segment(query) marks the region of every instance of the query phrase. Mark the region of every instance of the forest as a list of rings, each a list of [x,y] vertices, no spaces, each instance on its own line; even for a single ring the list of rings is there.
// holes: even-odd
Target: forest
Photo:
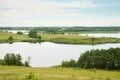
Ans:
[[[63,67],[75,67],[82,68],[91,69],[89,68],[93,69],[95,68],[99,69],[114,70],[120,70],[120,48],[111,48],[107,50],[103,49],[99,50],[99,49],[87,51],[81,55],[77,61],[76,61],[72,59],[69,61],[63,61],[62,64]]]
[[[60,33],[66,33],[64,32],[71,33],[69,32],[76,33],[83,33],[84,32],[91,33],[96,32],[94,33],[100,32],[98,33],[103,32],[101,33],[107,32],[108,33],[115,32],[115,33],[120,31],[120,26],[108,26],[102,27],[104,26],[100,27],[96,27],[98,26],[92,27],[82,26],[78,26],[68,27],[70,26],[66,27],[41,27],[43,26],[39,27],[2,27],[1,25],[0,30],[33,30],[31,29],[38,31],[49,33],[55,33],[53,34]]]

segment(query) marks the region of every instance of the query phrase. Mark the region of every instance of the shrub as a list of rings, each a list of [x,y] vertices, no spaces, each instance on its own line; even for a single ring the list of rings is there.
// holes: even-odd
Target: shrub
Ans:
[[[17,34],[22,35],[23,35],[23,33],[19,31],[18,30]]]

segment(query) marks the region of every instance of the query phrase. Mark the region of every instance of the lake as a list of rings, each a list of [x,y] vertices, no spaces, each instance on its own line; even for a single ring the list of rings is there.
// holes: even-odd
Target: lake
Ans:
[[[116,38],[120,38],[120,33],[92,33],[88,34],[79,34],[79,35],[83,36],[87,36],[100,37],[109,37]]]
[[[4,30],[2,30],[6,32],[7,31],[7,32],[16,34],[18,32],[22,32],[24,34],[28,34],[29,32],[29,30]]]
[[[49,42],[35,43],[37,44],[31,43],[22,42],[19,42],[11,44],[7,43],[4,43],[0,44],[0,58],[3,58],[4,57],[6,53],[14,53],[18,54],[19,53],[22,57],[24,62],[29,56],[31,57],[31,61],[30,65],[33,67],[49,67],[55,65],[57,65],[62,64],[60,63],[64,60],[74,59],[77,60],[82,53],[88,50],[95,49],[107,49],[112,47],[113,48],[120,47],[120,43],[108,44],[91,45],[80,45],[58,44]]]
[[[109,37],[116,38],[120,38],[120,33],[87,33],[89,34],[86,33],[84,34],[79,34],[77,35],[83,36],[87,36],[100,37]],[[28,34],[29,32],[29,30],[4,30],[2,31],[12,32],[10,33],[15,33],[15,34],[19,31],[23,33],[24,34]],[[67,35],[69,34],[64,34]],[[75,34],[70,34],[73,35]]]

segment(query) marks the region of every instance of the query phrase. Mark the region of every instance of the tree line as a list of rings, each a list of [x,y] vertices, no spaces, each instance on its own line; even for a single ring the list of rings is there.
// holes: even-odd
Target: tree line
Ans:
[[[82,26],[71,26],[73,27],[68,26],[64,27],[66,26],[60,27],[59,26],[53,27],[48,27],[50,26],[46,27],[41,27],[43,26],[39,27],[34,27],[36,26],[32,27],[24,27],[26,26],[22,27],[9,27],[5,26],[7,27],[0,27],[0,30],[34,30],[48,33],[54,33],[69,32],[98,32],[96,31],[100,32],[98,31],[111,32],[109,31],[116,32],[116,31],[119,32],[120,30],[120,26],[92,26],[94,27],[90,26],[92,27]]]
[[[90,68],[105,69],[110,70],[120,70],[120,48],[111,48],[107,50],[103,49],[99,50],[99,49],[87,51],[81,55],[77,61],[73,60],[73,59],[69,61],[63,61],[61,65],[64,67],[72,67],[85,68],[89,69]]]
[[[8,53],[4,56],[4,59],[0,59],[0,65],[9,65],[22,66],[31,66],[29,65],[30,61],[31,60],[26,60],[24,64],[22,61],[22,58],[20,54]]]

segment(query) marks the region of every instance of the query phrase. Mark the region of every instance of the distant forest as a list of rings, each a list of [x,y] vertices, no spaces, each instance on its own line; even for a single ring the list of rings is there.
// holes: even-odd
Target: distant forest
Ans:
[[[66,32],[70,33],[71,32],[75,33],[78,32],[76,33],[83,32],[109,32],[107,33],[112,32],[120,32],[120,26],[116,26],[106,27],[89,27],[78,26],[74,27],[0,27],[0,30],[32,30],[30,29],[43,32],[54,33],[62,33]]]

